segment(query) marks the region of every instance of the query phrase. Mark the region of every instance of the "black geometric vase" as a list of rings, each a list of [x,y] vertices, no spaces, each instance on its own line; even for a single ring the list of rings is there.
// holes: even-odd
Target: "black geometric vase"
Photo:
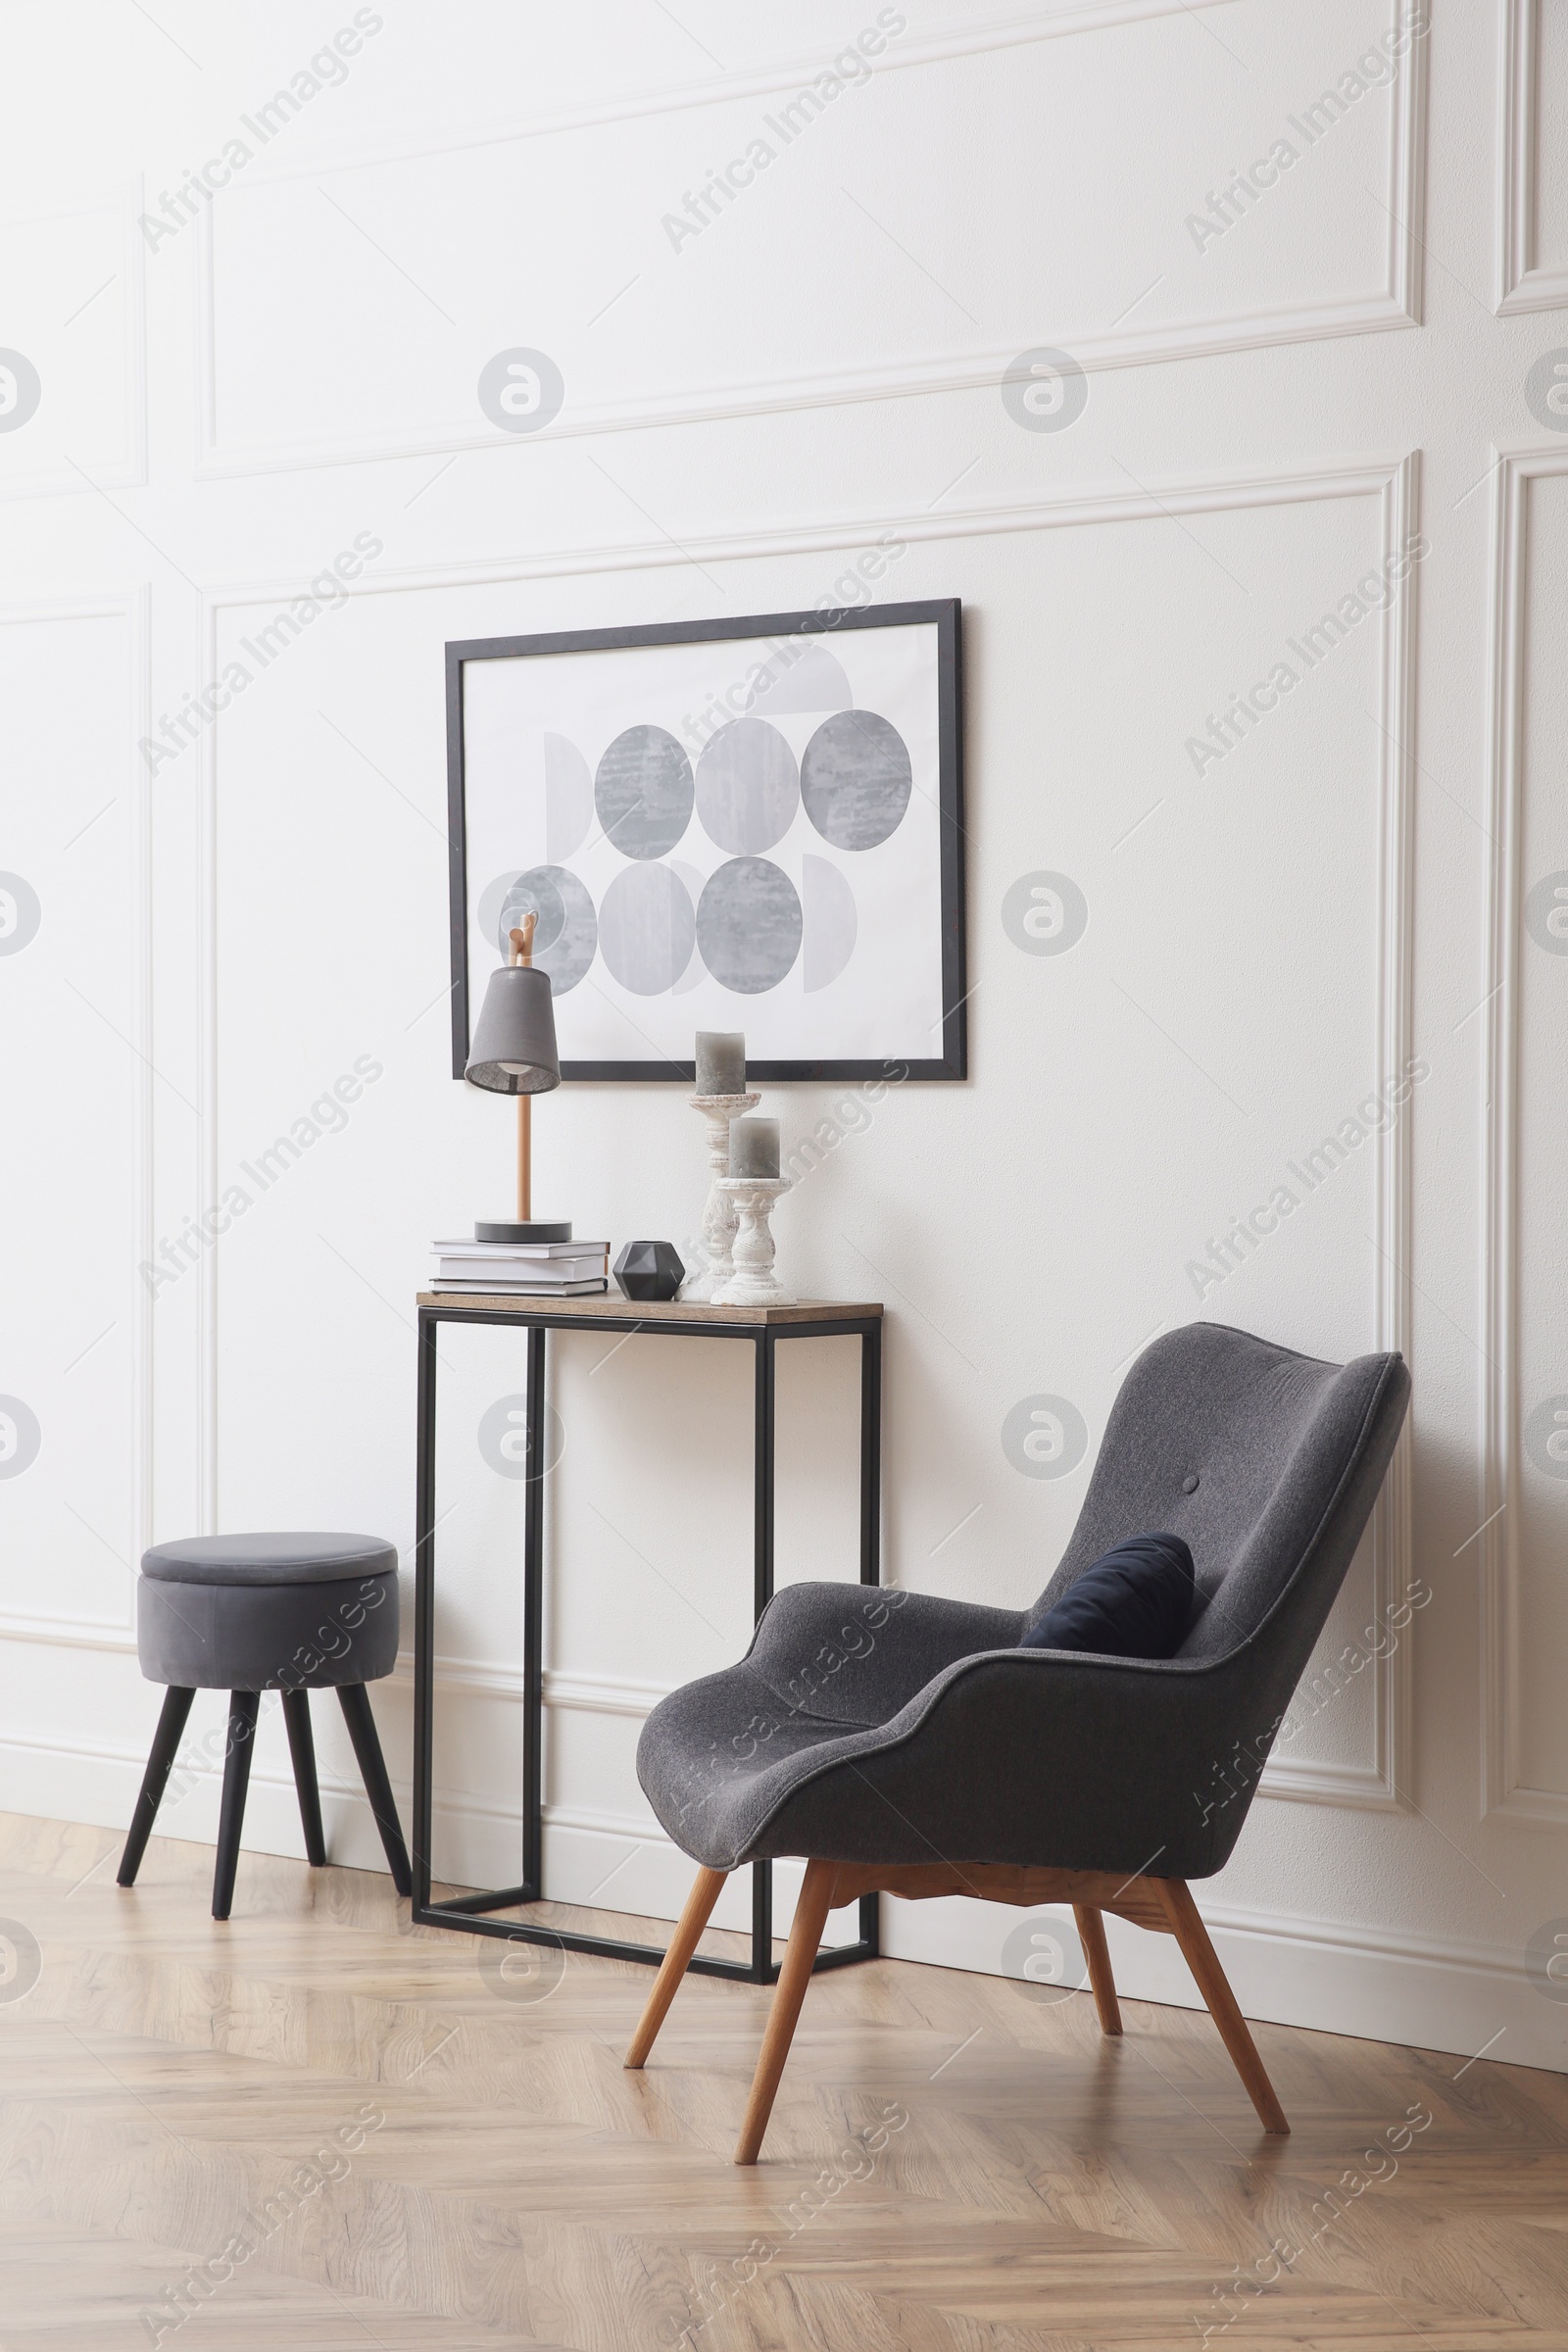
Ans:
[[[673,1246],[667,1242],[643,1240],[627,1243],[617,1257],[612,1270],[619,1287],[628,1298],[639,1301],[671,1300],[676,1297],[685,1275],[684,1265]]]

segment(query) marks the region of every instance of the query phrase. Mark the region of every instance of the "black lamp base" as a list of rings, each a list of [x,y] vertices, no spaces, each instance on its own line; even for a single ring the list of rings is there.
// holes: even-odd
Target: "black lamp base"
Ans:
[[[571,1221],[536,1221],[520,1222],[475,1221],[474,1236],[476,1242],[498,1244],[555,1244],[570,1242],[572,1238]]]

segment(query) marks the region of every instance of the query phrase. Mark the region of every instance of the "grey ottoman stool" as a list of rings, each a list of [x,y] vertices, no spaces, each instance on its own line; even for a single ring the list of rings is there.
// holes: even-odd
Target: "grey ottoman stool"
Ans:
[[[230,1914],[260,1692],[280,1689],[309,1859],[314,1866],[326,1862],[307,1692],[314,1689],[336,1689],[396,1887],[404,1895],[413,1888],[409,1861],[365,1685],[392,1672],[399,1644],[399,1604],[396,1546],[362,1535],[287,1533],[191,1539],[156,1545],[144,1554],[138,1589],[138,1649],[143,1676],[169,1687],[119,1873],[120,1886],[133,1885],[197,1689],[226,1689],[231,1695],[212,1914],[221,1920]]]

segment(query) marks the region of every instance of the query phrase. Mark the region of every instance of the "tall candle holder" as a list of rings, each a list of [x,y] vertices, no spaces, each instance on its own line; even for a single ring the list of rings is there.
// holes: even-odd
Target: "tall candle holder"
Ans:
[[[718,1187],[734,1204],[738,1225],[732,1251],[734,1269],[728,1280],[710,1293],[711,1303],[733,1305],[789,1305],[797,1300],[779,1282],[774,1271],[775,1249],[769,1221],[775,1201],[793,1186],[791,1178],[747,1176],[720,1178]]]
[[[720,1187],[728,1168],[730,1120],[756,1108],[761,1098],[758,1092],[727,1096],[692,1096],[688,1102],[708,1119],[707,1148],[711,1181],[703,1219],[702,1239],[707,1264],[683,1284],[680,1294],[682,1300],[712,1302],[717,1289],[728,1282],[733,1271],[732,1252],[737,1231],[736,1205]]]

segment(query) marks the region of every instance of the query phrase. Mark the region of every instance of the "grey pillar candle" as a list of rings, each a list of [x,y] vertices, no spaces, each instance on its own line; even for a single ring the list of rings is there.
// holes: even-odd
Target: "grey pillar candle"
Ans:
[[[777,1178],[780,1172],[780,1128],[778,1119],[765,1117],[746,1117],[730,1121],[729,1175],[735,1177]]]
[[[697,1033],[695,1055],[695,1091],[699,1097],[734,1097],[745,1093],[745,1039],[743,1033]]]

